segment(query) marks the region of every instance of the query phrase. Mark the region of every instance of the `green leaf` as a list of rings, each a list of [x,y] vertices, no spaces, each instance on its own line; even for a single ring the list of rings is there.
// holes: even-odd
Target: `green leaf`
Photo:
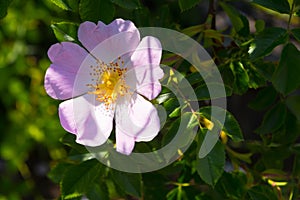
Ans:
[[[93,184],[90,189],[86,194],[86,196],[88,199],[89,200],[107,200],[111,199],[109,197],[109,193],[107,185],[104,183],[100,183],[102,184]]]
[[[287,0],[253,0],[253,2],[259,5],[270,9],[278,12],[281,13],[289,14],[290,12],[290,6]]]
[[[292,29],[291,32],[297,41],[300,42],[300,28],[294,28],[296,29]]]
[[[202,84],[195,89],[195,93],[199,101],[200,100],[207,100],[220,98],[224,97],[224,89],[227,97],[232,95],[232,88],[223,84],[217,83],[213,83],[205,84],[206,83]],[[211,93],[210,95],[208,88],[210,88],[210,90],[214,91],[214,95],[213,97]]]
[[[287,97],[285,102],[290,111],[297,117],[298,121],[300,121],[300,96],[291,96]]]
[[[277,64],[273,62],[260,60],[256,60],[258,61],[254,63],[255,67],[255,68],[260,75],[266,80],[271,81],[272,77],[276,67],[277,67]]]
[[[293,177],[300,177],[300,158],[299,154],[295,156],[295,158],[293,170],[293,175],[292,173]]]
[[[164,106],[167,113],[169,116],[175,109],[179,108],[180,105],[179,104],[178,100],[175,98],[171,98],[169,99],[163,103],[163,107]]]
[[[249,196],[245,199],[254,200],[263,200],[278,199],[276,194],[274,192],[271,187],[266,186],[262,185],[258,185],[260,186],[255,186],[253,187],[247,192],[247,196]]]
[[[272,27],[270,28],[266,28],[261,32],[258,33],[251,45],[249,51],[250,55],[250,59],[256,59],[267,55],[270,54],[275,47],[286,42],[288,37],[287,30],[282,28],[276,27]]]
[[[297,49],[293,44],[289,43],[284,48],[282,52],[278,68],[275,71],[272,78],[272,81],[276,89],[283,94],[286,95],[291,92],[297,89],[300,85],[300,80],[299,76],[300,72],[300,53]]]
[[[264,88],[263,88],[260,90],[259,91],[254,99],[249,102],[248,106],[253,109],[256,110],[263,110],[270,106],[275,102],[277,95],[277,93],[273,86],[269,86]]]
[[[293,12],[294,16],[298,16],[299,18],[300,14],[300,1],[298,0],[288,0],[290,4],[290,8],[294,2],[295,3],[293,11],[295,12]]]
[[[185,11],[189,9],[190,9],[198,4],[201,0],[178,0],[179,5],[181,12]]]
[[[188,37],[192,37],[196,35],[204,30],[205,30],[205,24],[201,24],[199,25],[191,26],[180,31],[184,34],[190,36]]]
[[[140,1],[138,0],[111,0],[111,2],[123,8],[131,10],[138,9],[141,7]]]
[[[172,98],[174,98],[175,95],[174,94],[170,92],[165,92],[167,93],[160,94],[157,98],[156,96],[155,102],[158,102],[156,103],[161,104]]]
[[[181,107],[178,107],[174,109],[169,115],[170,118],[178,117],[180,115],[181,111]]]
[[[235,30],[238,34],[242,36],[246,36],[249,35],[250,31],[249,27],[249,23],[246,17],[240,13],[240,12],[230,5],[222,2],[220,2],[220,4],[230,19]]]
[[[51,27],[53,30],[56,37],[58,41],[62,42],[64,41],[68,41],[73,42],[78,40],[77,38],[77,34],[78,24],[73,23],[69,22],[59,22],[61,23],[56,23],[51,25]]]
[[[189,82],[191,85],[202,82],[204,82],[202,77],[199,72],[195,72],[190,74],[189,74],[185,77]]]
[[[217,191],[223,194],[223,195],[228,198],[222,198],[225,199],[229,199],[234,200],[232,199],[239,200],[244,199],[243,196],[245,194],[246,190],[247,179],[249,179],[243,172],[237,171],[233,171],[235,172],[227,173],[229,172],[224,172],[222,176],[216,186],[214,191]]]
[[[180,141],[177,147],[179,149],[186,146],[186,145],[193,139],[189,138],[194,136],[190,133],[193,131],[195,132],[195,127],[199,125],[197,117],[194,114],[190,112],[184,112],[182,116],[181,117],[177,119],[172,121],[167,131],[163,136],[162,143],[162,145],[166,145],[167,144],[174,138],[176,134],[180,134],[178,129],[181,128],[180,132],[181,131],[185,131],[184,132],[185,137],[183,137],[178,141]],[[171,153],[177,154],[177,152],[173,152]],[[191,137],[186,137],[189,136]]]
[[[285,119],[282,127],[272,135],[272,142],[276,144],[280,144],[283,145],[287,144],[289,145],[295,142],[295,140],[299,137],[300,133],[300,125],[299,121],[294,114],[287,110]]]
[[[255,67],[252,63],[248,62],[244,63],[243,63],[247,71],[249,78],[249,82],[248,87],[251,88],[256,89],[262,87],[266,85],[266,77],[265,79],[264,75],[261,75],[260,70]]]
[[[256,128],[256,132],[260,134],[266,134],[271,133],[279,129],[284,123],[286,115],[286,108],[284,104],[280,102],[277,104],[264,115],[263,121],[261,125],[257,130]]]
[[[71,10],[71,8],[70,8],[65,0],[51,0],[52,4],[53,3],[60,8],[64,10]]]
[[[76,138],[77,137],[73,134],[67,133],[61,138],[60,137],[60,142],[61,142],[66,145],[72,147],[72,150],[77,151],[79,153],[87,153],[87,151],[86,147],[75,142]]]
[[[83,21],[90,21],[97,22],[100,20],[106,23],[108,23],[113,20],[113,18],[115,13],[115,9],[114,5],[111,1],[107,0],[81,0],[80,3],[79,8],[79,12],[80,16]]]
[[[141,196],[142,179],[141,174],[139,174],[127,173],[115,170],[112,170],[112,177],[114,181],[121,190],[127,194],[135,196],[140,198]]]
[[[221,124],[219,119],[216,118],[212,120],[215,126],[221,126],[217,128],[220,130],[221,128],[233,141],[238,142],[243,141],[243,135],[240,127],[239,124],[235,118],[230,112],[219,107],[214,107],[214,109],[216,116],[223,116],[222,112],[226,112],[224,125]],[[200,108],[200,113],[206,117],[208,119],[212,118],[211,117],[211,111],[212,107],[208,106],[206,107],[204,107]]]
[[[53,182],[58,183],[61,181],[65,172],[71,165],[72,164],[68,163],[61,162],[59,163],[52,168],[51,170],[48,174],[48,176]]]
[[[61,187],[62,197],[65,199],[72,199],[72,198],[81,196],[91,189],[91,187],[95,184],[94,182],[98,177],[102,168],[102,166],[97,160],[93,159],[92,159],[71,167],[67,170],[65,174],[61,183]]]
[[[256,20],[255,23],[256,32],[260,32],[264,30],[265,26],[265,21],[263,20]]]
[[[1,0],[0,3],[0,19],[5,17],[7,14],[7,10],[9,6],[12,1],[13,0]]]
[[[277,169],[266,169],[265,171],[261,172],[261,174],[264,178],[271,179],[274,181],[287,181],[288,179],[288,174],[285,172],[281,170]]]
[[[230,64],[230,68],[232,71],[234,75],[234,88],[233,86],[234,93],[241,94],[245,93],[248,90],[249,78],[248,74],[243,65],[241,62],[233,62],[231,63]]]
[[[198,173],[203,181],[212,186],[214,186],[217,182],[221,176],[224,170],[225,160],[225,150],[223,144],[222,144],[218,141],[211,151],[203,158],[197,158],[196,164],[196,168]]]
[[[177,187],[173,189],[166,195],[166,199],[169,200],[177,199],[178,189],[178,187]]]

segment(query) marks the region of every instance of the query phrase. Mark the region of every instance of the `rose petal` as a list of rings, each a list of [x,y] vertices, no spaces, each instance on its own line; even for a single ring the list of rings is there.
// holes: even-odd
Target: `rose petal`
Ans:
[[[139,31],[131,21],[121,19],[117,19],[110,23],[111,24],[106,25],[100,21],[99,21],[97,25],[91,22],[85,22],[81,24],[78,30],[78,36],[79,40],[87,49],[87,50],[91,51],[100,43],[112,36],[119,33],[124,32],[131,32],[133,38],[137,40],[139,42],[140,38]],[[135,41],[131,40],[129,41],[124,41],[123,43],[127,43],[127,45],[130,45]]]
[[[141,41],[135,51],[131,57],[131,63],[133,66],[134,67],[144,66],[146,64],[152,64],[159,65],[161,60],[162,50],[161,44],[159,40],[157,38],[150,36],[145,36]]]
[[[160,129],[160,122],[156,108],[148,101],[141,96],[137,94],[132,96],[130,102],[126,99],[121,102],[117,104],[115,118],[116,122],[116,126],[125,134],[130,137],[134,138],[135,141],[149,141],[153,139],[158,133]]]
[[[138,67],[126,72],[125,81],[128,86],[129,86],[130,90],[132,93],[136,92],[144,96],[150,100],[154,99],[161,91],[161,85],[159,81],[157,81],[163,77],[163,71],[160,67],[151,65],[149,64],[150,65]]]
[[[131,57],[131,61],[126,65],[130,70],[126,74],[126,82],[130,87],[131,91],[136,91],[151,100],[159,94],[161,90],[161,85],[158,80],[162,78],[164,74],[162,70],[159,65],[161,59],[162,49],[159,40],[153,37],[148,36],[143,38],[139,45],[134,52]]]
[[[123,130],[121,128],[120,130],[117,126],[116,128],[116,150],[121,153],[127,155],[131,154],[131,153],[134,147],[135,143],[135,142],[134,138],[129,136],[121,131]]]
[[[137,47],[139,42],[139,38],[134,34],[131,32],[121,32],[110,37],[100,43],[91,51],[89,52],[95,57],[101,61],[102,61],[108,64],[109,63],[113,61],[118,61],[120,56],[121,59],[124,63],[128,61],[130,57]],[[122,67],[123,63],[119,63],[119,66]]]
[[[52,63],[57,65],[66,67],[69,71],[74,72],[76,72],[79,67],[81,63],[85,58],[87,56],[88,52],[78,45],[74,43],[68,42],[63,42],[61,43],[57,43],[51,46],[48,51],[48,56]]]
[[[112,130],[113,110],[107,110],[103,104],[95,101],[95,95],[87,94],[82,96],[62,102],[59,106],[59,115],[61,124],[65,130],[72,133],[76,135],[76,141],[77,143],[89,146],[98,146],[106,142]]]
[[[53,64],[47,69],[44,82],[44,86],[46,91],[48,95],[55,99],[60,99],[62,100],[70,98],[81,95],[87,92],[89,88],[85,85],[90,82],[91,77],[89,76],[90,71],[89,65],[96,65],[96,61],[93,57],[89,56],[87,52],[82,48],[76,44],[68,42],[64,42],[62,43],[58,43],[51,46],[48,52],[48,55]],[[80,70],[81,65],[85,60],[85,63],[89,63],[88,66],[84,66],[85,70]],[[83,84],[78,84],[75,88],[74,85],[75,81],[81,82]]]

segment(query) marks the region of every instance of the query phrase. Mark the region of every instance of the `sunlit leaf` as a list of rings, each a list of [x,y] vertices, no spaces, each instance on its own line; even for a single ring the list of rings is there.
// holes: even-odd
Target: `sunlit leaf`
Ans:
[[[246,92],[248,89],[249,80],[249,76],[246,70],[241,62],[232,62],[230,65],[230,70],[231,68],[233,75],[234,73],[234,83],[233,92],[238,94],[242,94]]]
[[[66,0],[51,0],[52,2],[53,3],[59,7],[64,10],[70,10],[70,7],[68,5],[65,1]]]
[[[58,41],[62,42],[64,41],[68,41],[72,42],[77,41],[77,33],[78,25],[74,23],[66,22],[59,22],[61,23],[56,23],[51,25],[51,27],[53,30],[56,37]]]
[[[251,60],[252,59],[256,59],[270,54],[274,48],[281,44],[285,43],[288,37],[287,30],[282,28],[276,27],[269,27],[271,28],[266,28],[261,32],[258,33],[254,40],[251,44],[249,51]]]
[[[179,108],[180,105],[179,104],[178,100],[175,98],[171,98],[169,99],[163,103],[163,105],[168,115],[172,113],[175,109]]]
[[[240,127],[239,124],[235,118],[230,112],[223,109],[219,107],[215,107],[213,108],[216,116],[224,116],[223,114],[225,111],[225,123],[223,124],[221,124],[220,119],[214,118],[212,120],[216,126],[221,126],[217,128],[219,129],[223,129],[225,132],[233,141],[238,142],[243,141],[243,135]],[[212,107],[208,106],[206,107],[204,107],[200,108],[200,113],[204,115],[206,118],[210,119],[211,117],[211,111]],[[216,120],[218,121],[213,121]]]
[[[290,14],[290,6],[287,0],[253,0],[253,2],[264,7],[271,9],[280,13]]]
[[[258,88],[262,87],[266,85],[266,80],[264,76],[264,75],[261,74],[260,70],[258,70],[256,66],[249,62],[244,62],[243,64],[247,70],[247,71],[249,78],[249,85],[248,83],[249,88],[257,89]]]

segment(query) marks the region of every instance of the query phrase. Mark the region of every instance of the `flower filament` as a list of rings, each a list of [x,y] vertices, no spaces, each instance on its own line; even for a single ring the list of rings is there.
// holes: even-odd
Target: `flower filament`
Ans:
[[[130,88],[126,85],[125,78],[125,74],[127,70],[126,68],[120,68],[119,62],[112,63],[106,64],[102,62],[97,66],[95,67],[91,66],[92,70],[93,68],[93,73],[90,73],[91,77],[92,76],[96,78],[91,80],[96,82],[94,83],[96,84],[87,84],[87,86],[92,88],[92,91],[88,92],[91,94],[95,94],[96,96],[96,100],[100,102],[103,102],[107,110],[108,108],[109,110],[109,106],[113,105],[117,100],[120,96],[123,96],[128,93],[129,89]],[[123,60],[121,63],[123,64]]]

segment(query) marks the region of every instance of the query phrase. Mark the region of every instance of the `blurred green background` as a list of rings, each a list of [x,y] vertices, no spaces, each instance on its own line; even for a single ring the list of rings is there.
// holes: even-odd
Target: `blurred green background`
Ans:
[[[45,70],[49,67],[50,63],[47,57],[47,50],[56,40],[50,26],[52,20],[58,15],[57,10],[51,2],[35,0],[24,1],[20,0],[14,0],[10,6],[6,17],[0,20],[0,89],[1,93],[0,108],[1,115],[0,126],[0,199],[51,199],[58,196],[58,187],[47,179],[47,173],[52,164],[50,160],[56,160],[61,158],[66,154],[64,149],[58,139],[65,133],[61,127],[57,115],[57,102],[48,97],[44,90],[43,83]]]

